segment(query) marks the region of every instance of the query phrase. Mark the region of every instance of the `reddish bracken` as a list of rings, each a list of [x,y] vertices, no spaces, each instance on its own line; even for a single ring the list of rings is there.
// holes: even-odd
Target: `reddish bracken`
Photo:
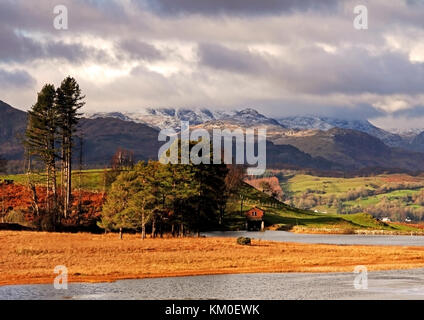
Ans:
[[[105,194],[87,191],[80,191],[82,192],[75,191],[73,194],[73,202],[72,211],[69,217],[62,222],[66,224],[72,224],[76,222],[77,219],[79,223],[99,218],[105,198]],[[33,219],[32,213],[33,193],[28,186],[17,184],[5,185],[7,184],[0,184],[0,211],[4,214],[12,210],[19,210],[25,213],[26,219],[30,221]],[[36,187],[36,192],[38,200],[38,205],[41,210],[46,207],[46,187]]]

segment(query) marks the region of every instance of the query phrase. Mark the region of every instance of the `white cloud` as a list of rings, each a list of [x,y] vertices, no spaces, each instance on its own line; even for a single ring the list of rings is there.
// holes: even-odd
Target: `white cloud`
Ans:
[[[347,0],[340,2],[326,1],[326,6],[317,7],[310,1],[307,6],[293,1],[249,2],[249,6],[238,1],[236,6],[229,7],[228,2],[219,2],[220,9],[216,11],[217,2],[206,1],[204,7],[190,0],[184,1],[184,9],[171,12],[149,9],[145,1],[63,1],[69,8],[69,30],[63,33],[53,29],[51,21],[54,0],[39,1],[40,10],[31,10],[27,1],[20,0],[0,4],[0,40],[3,44],[0,50],[0,70],[23,70],[33,78],[32,86],[23,87],[17,95],[0,87],[0,98],[20,108],[26,108],[32,104],[38,90],[46,82],[58,84],[68,73],[77,79],[87,97],[87,108],[94,111],[133,110],[151,106],[216,107],[222,108],[251,106],[278,116],[295,112],[304,113],[338,114],[339,110],[346,110],[345,115],[355,116],[354,110],[366,117],[402,112],[423,106],[424,84],[424,7],[405,1],[365,0],[364,4],[369,7],[369,30],[359,32],[353,28],[353,8],[357,1]],[[15,33],[20,30],[20,37]]]

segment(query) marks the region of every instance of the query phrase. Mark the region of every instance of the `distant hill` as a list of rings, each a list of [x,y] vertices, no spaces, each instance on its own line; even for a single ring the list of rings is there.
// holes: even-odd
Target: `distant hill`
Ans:
[[[109,165],[112,157],[118,148],[123,148],[134,152],[134,157],[136,161],[142,160],[157,159],[157,154],[162,142],[158,142],[158,130],[152,128],[143,124],[112,118],[86,119],[82,118],[80,122],[80,132],[83,132],[84,138],[83,150],[84,162],[89,165]]]
[[[172,127],[178,130],[181,121],[190,121],[192,128],[204,128],[208,130],[215,128],[267,128],[267,167],[284,168],[282,167],[324,170],[334,170],[353,171],[365,168],[378,168],[413,170],[424,170],[424,153],[404,150],[387,145],[374,136],[362,131],[370,131],[381,132],[370,124],[336,122],[341,126],[349,126],[355,124],[358,130],[334,127],[328,130],[304,129],[292,129],[293,123],[286,122],[280,123],[274,119],[265,116],[252,109],[246,109],[238,111],[211,111],[206,109],[194,110],[168,108],[170,109],[149,109],[144,114],[116,113],[101,113],[89,115],[80,121],[80,131],[84,136],[84,163],[90,167],[106,166],[117,149],[122,148],[134,151],[135,160],[157,159],[157,153],[162,143],[157,142],[159,129]],[[12,160],[23,160],[23,149],[20,142],[25,130],[27,118],[26,112],[18,110],[1,101],[0,108],[2,115],[0,119],[0,155]],[[417,149],[424,148],[424,144],[418,135],[414,143]],[[327,124],[319,122],[323,129],[337,123]],[[78,151],[74,153],[77,160]]]
[[[390,147],[385,144],[380,140],[366,133],[349,129],[334,128],[326,131],[295,132],[272,137],[274,144],[287,144],[292,145],[314,157],[321,157],[341,165],[347,169],[354,170],[367,167],[398,168],[409,170],[424,170],[424,154],[416,152]]]
[[[108,165],[117,148],[122,148],[134,151],[135,161],[152,159],[157,160],[157,153],[162,143],[158,141],[158,129],[144,123],[138,123],[121,114],[114,113],[93,117],[89,119],[81,118],[79,133],[83,133],[84,138],[83,145],[83,156],[85,165],[89,167],[100,167]],[[267,142],[267,165],[271,166],[295,168],[306,168],[320,170],[329,170],[341,167],[325,158],[315,158],[293,146],[287,145],[277,145]],[[27,118],[26,112],[15,109],[9,105],[3,103],[2,110],[8,117],[2,117],[3,126],[0,132],[0,149],[9,160],[23,160],[23,149],[18,137],[24,134]],[[230,122],[234,125],[248,127],[252,123],[265,126],[279,130],[285,130],[278,122],[260,115],[255,110],[248,109],[235,112],[231,116],[228,114],[219,116],[227,120],[219,120],[223,125],[228,126]],[[176,121],[187,120],[194,115],[187,112],[167,110],[175,116],[175,125],[181,125]],[[75,162],[78,157],[78,141],[75,141]],[[213,124],[213,120],[206,123]]]
[[[399,134],[391,133],[375,126],[366,120],[348,120],[329,117],[307,116],[295,116],[291,117],[287,117],[278,119],[279,123],[288,128],[305,130],[306,129],[313,129],[326,131],[333,128],[350,129],[366,133],[379,139],[389,146],[396,147],[401,147],[405,141]]]
[[[16,109],[12,107],[6,103],[0,100],[0,155],[8,160],[23,159],[23,148],[21,142],[21,137],[23,137],[25,131],[27,119],[27,113]]]
[[[329,117],[309,116],[298,116],[286,117],[274,119],[266,116],[251,108],[248,108],[237,111],[217,110],[219,111],[203,108],[192,109],[178,108],[149,108],[139,112],[132,112],[88,113],[84,116],[90,119],[112,117],[127,121],[131,121],[145,124],[154,128],[171,128],[179,130],[181,121],[189,121],[191,126],[197,126],[201,125],[206,128],[236,126],[245,127],[267,127],[268,131],[280,131],[285,129],[308,130],[319,130],[326,131],[333,128],[349,129],[364,132],[379,139],[389,146],[410,149],[409,144],[413,137],[387,131],[377,127],[366,120],[352,120]]]
[[[82,132],[84,136],[84,151],[83,155],[85,163],[92,166],[108,165],[117,148],[125,148],[133,151],[136,160],[157,159],[157,154],[159,147],[159,142],[157,141],[158,131],[146,125],[112,118],[103,118],[99,119],[81,119],[79,132]],[[21,143],[21,138],[24,134],[27,121],[27,113],[16,109],[5,103],[0,100],[0,112],[2,116],[0,118],[0,155],[9,160],[23,160],[24,154],[24,150]],[[76,149],[78,148],[78,141],[75,141]],[[76,159],[78,150],[74,154]]]

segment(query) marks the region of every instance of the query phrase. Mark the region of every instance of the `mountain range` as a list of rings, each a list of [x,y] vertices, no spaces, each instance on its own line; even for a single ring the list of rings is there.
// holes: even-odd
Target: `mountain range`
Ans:
[[[405,141],[409,143],[421,132],[417,129],[409,131],[402,131],[398,129],[393,129],[394,132],[384,130],[373,125],[367,120],[351,120],[328,117],[310,116],[295,116],[278,118],[274,119],[261,114],[253,108],[248,108],[238,111],[217,111],[204,108],[193,109],[179,108],[148,108],[139,112],[86,113],[84,116],[91,119],[112,117],[127,121],[132,121],[138,123],[142,123],[152,127],[160,129],[167,128],[179,129],[181,121],[189,121],[191,125],[199,125],[207,123],[213,124],[218,122],[227,123],[232,122],[242,127],[257,126],[275,126],[286,129],[309,130],[318,130],[325,131],[334,128],[349,129],[364,132],[381,140],[389,146],[398,147],[404,146]]]
[[[318,170],[335,170],[352,171],[370,168],[398,169],[411,171],[424,170],[424,133],[420,133],[408,141],[399,134],[388,132],[373,125],[365,120],[347,120],[323,117],[289,117],[274,119],[266,116],[251,108],[235,111],[214,111],[206,109],[160,108],[147,110],[137,113],[127,113],[121,112],[85,114],[80,122],[79,134],[84,136],[83,152],[85,164],[89,167],[107,166],[116,149],[121,148],[133,151],[136,160],[157,159],[157,153],[161,144],[157,138],[160,129],[167,128],[179,129],[181,121],[189,121],[191,126],[210,130],[214,128],[267,128],[267,167],[308,168]],[[23,159],[23,149],[20,142],[25,130],[27,114],[0,101],[0,155],[8,159],[17,161]]]
[[[138,113],[128,112],[94,113],[87,113],[83,116],[90,119],[106,118],[110,117],[133,122],[145,124],[151,127],[158,129],[172,128],[178,130],[182,121],[188,121],[192,126],[219,121],[229,122],[232,121],[242,127],[257,126],[272,126],[285,127],[276,120],[269,118],[250,108],[245,109],[238,111],[217,111],[206,109],[164,108],[149,108]]]
[[[397,134],[386,131],[375,126],[367,120],[350,120],[327,117],[307,116],[294,116],[292,117],[287,117],[278,119],[279,123],[289,128],[305,130],[306,129],[320,130],[325,131],[334,128],[349,129],[364,132],[379,139],[389,146],[400,147],[404,142],[404,140],[400,134]]]

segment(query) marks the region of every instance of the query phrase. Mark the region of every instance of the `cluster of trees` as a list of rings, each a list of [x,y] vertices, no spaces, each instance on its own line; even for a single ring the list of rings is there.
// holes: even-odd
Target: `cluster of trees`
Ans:
[[[377,218],[388,217],[395,221],[405,221],[406,217],[414,221],[424,221],[424,208],[420,207],[415,207],[406,205],[403,201],[399,200],[390,200],[385,197],[378,204],[364,208],[362,212],[366,212]]]
[[[68,75],[57,89],[51,84],[46,84],[38,94],[36,102],[28,113],[28,122],[24,142],[28,166],[26,172],[31,173],[31,162],[35,157],[42,162],[45,169],[47,194],[46,205],[46,214],[52,219],[54,224],[62,217],[66,218],[69,213],[72,201],[72,153],[75,135],[80,115],[78,111],[84,104],[84,97],[76,80]],[[36,215],[40,215],[35,186],[29,181],[32,191],[33,189]],[[60,170],[60,185],[56,179],[58,170]]]
[[[406,196],[404,197],[404,201],[411,201],[415,204],[420,206],[424,206],[424,190],[420,190],[420,191],[416,193],[411,196]]]
[[[381,186],[373,190],[363,187],[359,187],[338,195],[334,194],[323,196],[322,193],[317,193],[313,190],[307,190],[301,194],[290,199],[290,205],[294,206],[301,209],[309,209],[321,205],[336,209],[336,212],[340,214],[352,214],[362,212],[369,213],[377,218],[388,217],[395,221],[403,221],[407,218],[416,221],[420,221],[424,220],[424,208],[419,208],[424,205],[424,190],[410,195],[406,195],[391,199],[385,196],[375,205],[363,206],[359,204],[352,205],[348,205],[344,202],[360,199],[367,199],[367,197],[383,194],[397,190],[413,190],[418,188],[422,188],[422,183],[412,182],[410,183],[393,183]]]
[[[112,158],[110,164],[110,168],[105,169],[104,174],[104,190],[110,187],[112,183],[113,183],[122,171],[134,168],[134,154],[132,151],[121,148],[118,148]]]
[[[174,236],[183,236],[188,233],[195,233],[199,235],[201,230],[212,224],[222,224],[228,198],[235,194],[242,179],[244,170],[240,170],[237,166],[230,166],[213,164],[187,165],[181,164],[177,165],[169,164],[165,165],[155,161],[137,163],[134,167],[123,170],[112,184],[103,208],[101,219],[98,225],[107,231],[119,230],[121,235],[123,230],[141,230],[142,238],[146,237],[147,229],[155,237],[169,231]]]
[[[366,198],[372,196],[383,194],[398,190],[416,190],[424,187],[424,184],[419,182],[407,182],[403,183],[395,183],[385,184],[381,186],[371,186],[376,189],[372,189],[364,187],[359,187],[346,191],[348,192],[337,194],[331,194],[325,197],[326,191],[324,190],[319,190],[307,189],[302,193],[300,195],[294,196],[290,199],[292,205],[302,209],[308,209],[320,205],[325,205],[330,207],[339,208],[340,212],[338,213],[349,213],[360,212],[361,209],[359,205],[355,208],[351,208],[347,211],[343,211],[343,202]]]
[[[245,182],[268,195],[278,200],[283,200],[284,195],[277,177],[274,176],[272,177],[250,178],[245,180]]]

